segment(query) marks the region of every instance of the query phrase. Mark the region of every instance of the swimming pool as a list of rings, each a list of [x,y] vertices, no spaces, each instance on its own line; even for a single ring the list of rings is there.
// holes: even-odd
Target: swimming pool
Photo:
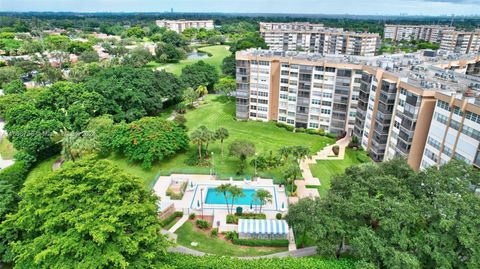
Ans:
[[[260,205],[260,202],[255,199],[254,200],[254,196],[256,191],[255,189],[242,189],[244,196],[236,198],[234,204],[237,205]],[[208,188],[207,194],[206,195],[205,204],[219,204],[223,205],[227,203],[225,203],[225,198],[223,194],[224,193],[219,193],[213,188]],[[229,205],[231,205],[232,200],[231,197],[228,201]]]

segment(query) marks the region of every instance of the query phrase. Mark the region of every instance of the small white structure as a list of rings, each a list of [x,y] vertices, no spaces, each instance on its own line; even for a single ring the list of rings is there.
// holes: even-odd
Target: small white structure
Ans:
[[[287,239],[289,231],[289,226],[285,220],[271,220],[249,219],[239,219],[238,226],[238,233],[240,239]]]

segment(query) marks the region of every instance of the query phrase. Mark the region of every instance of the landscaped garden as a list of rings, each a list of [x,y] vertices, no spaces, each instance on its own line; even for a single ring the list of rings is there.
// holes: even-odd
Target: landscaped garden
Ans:
[[[197,51],[206,53],[210,56],[207,58],[194,58],[181,60],[177,63],[162,64],[157,62],[153,61],[147,64],[146,67],[152,68],[156,68],[160,67],[164,69],[165,71],[170,72],[176,75],[180,75],[182,70],[185,66],[190,65],[197,62],[201,60],[216,67],[219,73],[221,72],[221,66],[224,58],[230,55],[229,47],[224,45],[217,45],[213,46],[210,46],[198,48]]]
[[[333,177],[344,173],[345,169],[353,165],[359,164],[363,162],[369,161],[365,151],[351,149],[347,148],[345,154],[345,158],[342,160],[323,160],[317,161],[317,163],[309,166],[314,177],[319,178],[321,185],[317,187],[318,186],[312,186],[313,188],[317,188],[321,197],[325,196],[330,188],[330,184]]]
[[[207,229],[205,230],[199,229],[192,221],[188,221],[176,231],[177,236],[177,243],[192,249],[212,254],[230,256],[259,256],[271,254],[273,253],[287,251],[287,247],[251,247],[236,245],[225,239],[223,235],[212,236],[210,231]]]

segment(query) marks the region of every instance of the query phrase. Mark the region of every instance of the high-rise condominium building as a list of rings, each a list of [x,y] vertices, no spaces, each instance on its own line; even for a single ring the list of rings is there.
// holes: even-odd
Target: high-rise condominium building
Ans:
[[[361,144],[375,161],[381,161],[398,156],[405,156],[412,168],[417,169],[434,164],[423,160],[431,156],[426,150],[429,134],[433,131],[443,133],[435,136],[442,145],[449,141],[442,139],[450,134],[448,129],[431,129],[436,123],[436,112],[439,100],[447,96],[451,110],[456,103],[465,119],[458,122],[465,123],[467,118],[475,119],[466,125],[457,125],[458,137],[469,136],[468,145],[470,149],[468,153],[461,151],[466,146],[452,148],[451,157],[461,158],[480,167],[479,146],[480,138],[476,130],[480,130],[480,77],[464,74],[462,68],[451,68],[455,66],[475,66],[480,63],[480,56],[469,59],[461,59],[452,65],[438,58],[434,59],[425,57],[421,53],[368,57],[311,54],[303,52],[282,52],[263,50],[247,50],[236,53],[237,65],[237,118],[281,122],[299,128],[323,129],[332,133],[347,132],[358,137]]]
[[[440,43],[442,31],[449,30],[455,30],[455,28],[453,27],[441,25],[390,25],[386,24],[384,28],[384,38],[389,39],[396,41],[401,41],[405,40],[409,41],[416,40],[422,40],[427,41],[433,43]]]
[[[214,24],[213,20],[156,20],[156,25],[160,27],[164,27],[175,32],[180,33],[189,28],[202,29],[200,28],[210,29],[214,29]]]
[[[472,53],[476,53],[480,52],[480,29],[471,32],[457,31],[454,27],[435,25],[385,25],[384,32],[384,37],[395,41],[412,40],[422,40],[434,43],[440,44],[440,49],[446,52],[451,53],[465,54]]]
[[[358,33],[345,31],[341,28],[325,28],[322,24],[300,23],[268,23],[260,22],[260,32],[270,50],[281,51],[292,51],[296,50],[324,54],[342,54],[349,55],[372,56],[376,55],[381,39],[379,35],[375,33]]]

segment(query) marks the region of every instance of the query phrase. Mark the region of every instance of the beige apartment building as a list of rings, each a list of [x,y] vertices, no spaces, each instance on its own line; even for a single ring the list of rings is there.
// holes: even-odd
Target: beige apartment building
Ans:
[[[433,43],[440,43],[441,37],[441,32],[448,30],[455,30],[455,28],[450,26],[440,25],[391,25],[387,24],[384,28],[384,39],[390,39],[396,41],[401,41],[405,40],[407,41],[418,40],[422,40],[427,41]]]
[[[214,24],[213,20],[156,20],[156,25],[160,27],[164,27],[170,30],[174,31],[178,33],[182,33],[185,29],[192,28],[199,29],[203,28],[208,29],[214,29]]]
[[[447,52],[460,54],[479,53],[480,51],[480,30],[469,32],[449,30],[441,33],[440,49]]]
[[[450,70],[447,59],[424,57],[422,53],[367,57],[360,57],[316,54],[301,52],[284,52],[253,49],[237,52],[237,105],[236,118],[280,122],[299,128],[322,129],[332,133],[347,132],[358,137],[361,145],[375,161],[381,161],[404,155],[413,169],[425,168],[435,164],[426,160],[431,152],[425,150],[428,144],[428,137],[442,137],[451,132],[447,129],[431,129],[436,124],[435,115],[441,95],[459,101],[449,101],[450,106],[457,102],[464,104],[459,106],[465,118],[473,119],[463,126],[457,126],[458,136],[469,136],[468,145],[452,148],[451,158],[461,159],[480,167],[480,159],[479,152],[480,136],[476,130],[480,130],[480,77],[464,74]],[[480,63],[480,57],[468,60],[459,60],[459,62]],[[471,150],[465,153],[465,146]]]
[[[322,24],[300,23],[270,23],[260,22],[260,32],[270,50],[281,51],[304,51],[313,53],[328,54],[343,54],[348,55],[371,56],[376,55],[379,48],[381,39],[379,34],[373,33],[358,33],[346,31],[341,28],[326,28]]]

